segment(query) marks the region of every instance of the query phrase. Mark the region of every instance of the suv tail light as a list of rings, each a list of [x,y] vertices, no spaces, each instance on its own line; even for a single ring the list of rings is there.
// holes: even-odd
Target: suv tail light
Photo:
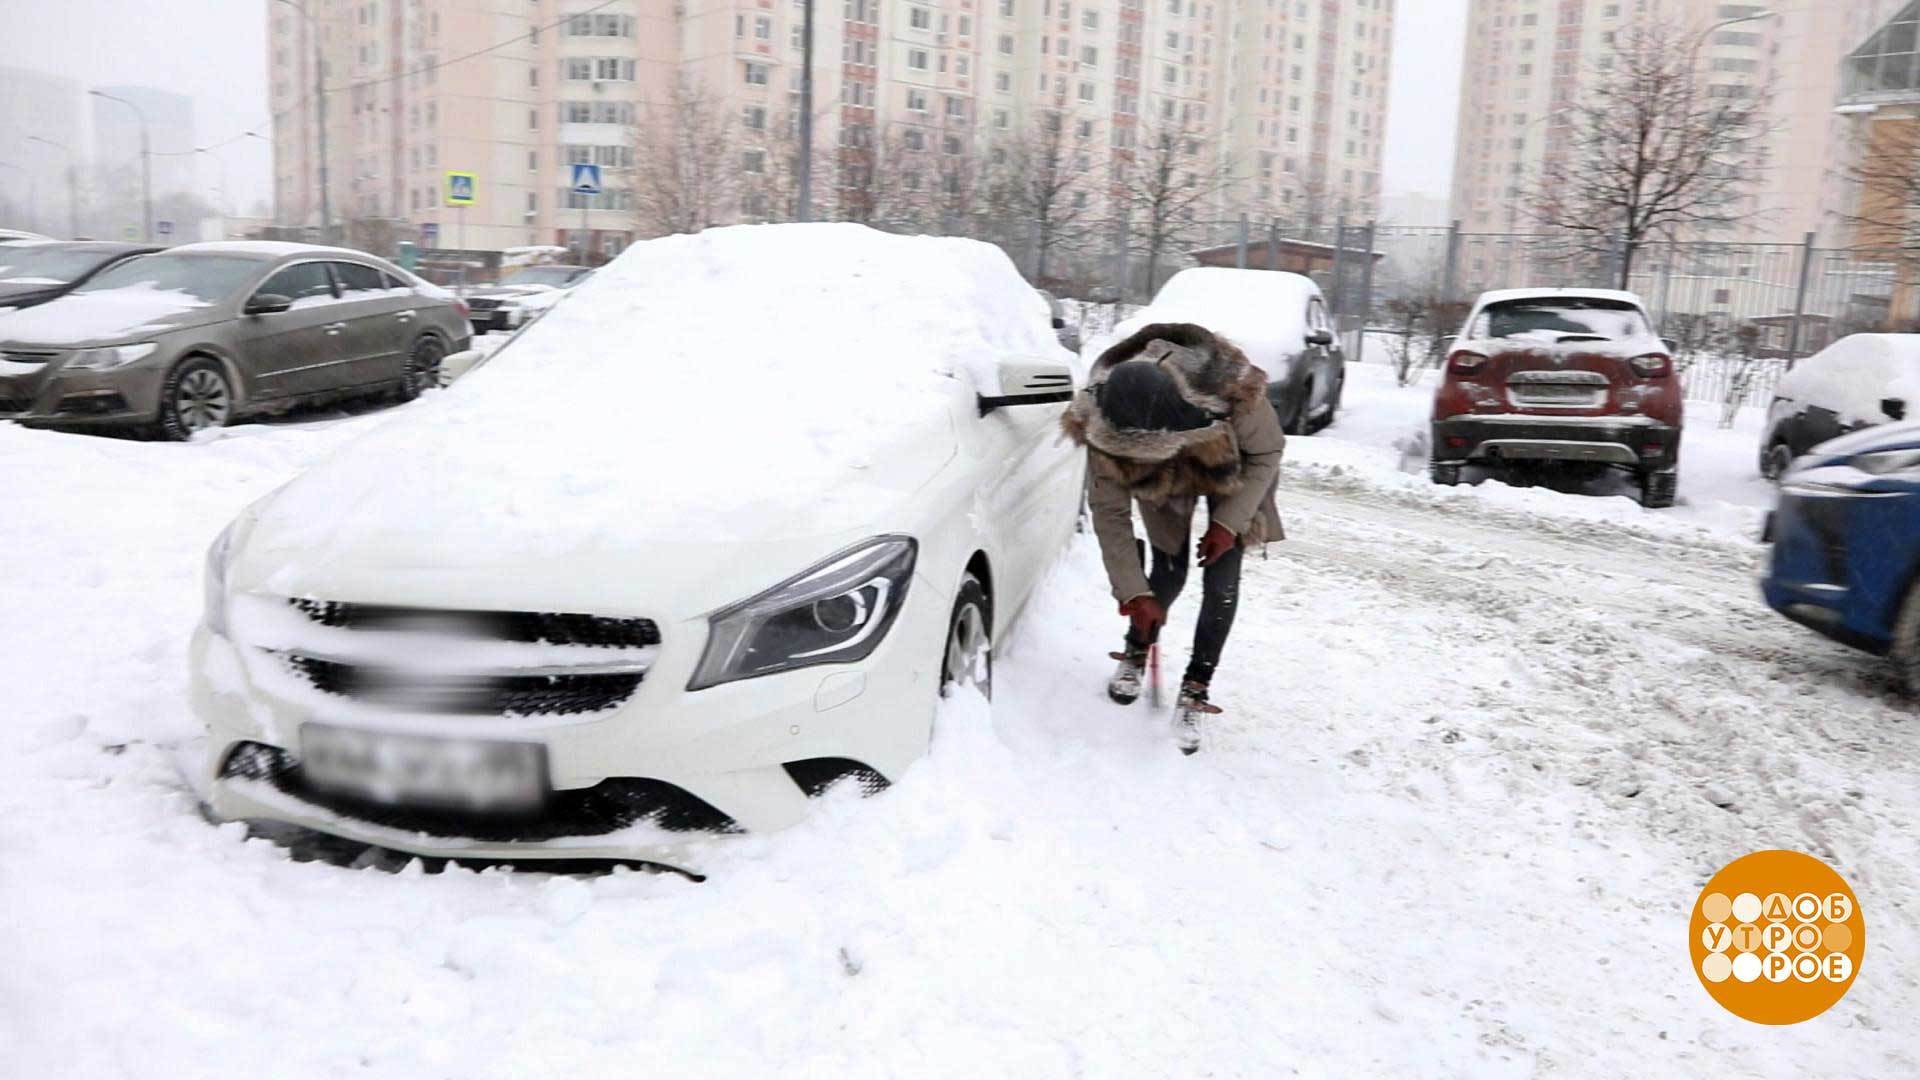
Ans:
[[[1488,358],[1482,354],[1465,350],[1452,353],[1447,364],[1449,374],[1470,375],[1478,373],[1486,366]]]
[[[470,317],[471,310],[469,305],[464,299],[456,298],[455,301],[461,317],[464,319]]]
[[[1652,378],[1661,377],[1671,373],[1671,359],[1665,354],[1645,354],[1631,359],[1630,363],[1635,372],[1643,377]]]

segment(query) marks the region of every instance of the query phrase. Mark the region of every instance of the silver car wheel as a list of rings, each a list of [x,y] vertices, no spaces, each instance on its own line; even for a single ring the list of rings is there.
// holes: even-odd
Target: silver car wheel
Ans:
[[[991,686],[990,642],[984,612],[978,604],[969,599],[963,601],[954,614],[947,644],[944,667],[946,678],[945,689],[965,685],[979,689],[984,696],[990,696]]]
[[[182,428],[191,433],[222,426],[226,423],[231,410],[231,396],[225,380],[216,372],[203,368],[188,373],[180,382],[176,390],[174,406]]]

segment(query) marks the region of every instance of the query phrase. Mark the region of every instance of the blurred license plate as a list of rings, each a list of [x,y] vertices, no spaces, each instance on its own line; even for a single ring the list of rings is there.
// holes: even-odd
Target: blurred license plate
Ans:
[[[537,743],[477,740],[394,734],[309,723],[301,729],[302,767],[309,782],[319,789],[353,795],[380,802],[488,811],[526,810],[539,806],[546,791],[544,747]]]

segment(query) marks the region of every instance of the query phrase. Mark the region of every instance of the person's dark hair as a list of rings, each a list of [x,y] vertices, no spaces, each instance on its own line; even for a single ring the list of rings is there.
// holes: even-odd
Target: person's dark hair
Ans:
[[[1213,415],[1191,403],[1181,394],[1179,384],[1155,362],[1137,358],[1114,365],[1104,382],[1095,388],[1096,399],[1105,418],[1115,428],[1136,430],[1189,431],[1205,428],[1215,421]]]

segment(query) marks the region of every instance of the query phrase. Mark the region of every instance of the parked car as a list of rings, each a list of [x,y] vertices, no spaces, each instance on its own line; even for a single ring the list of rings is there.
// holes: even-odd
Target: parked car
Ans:
[[[1759,456],[1761,473],[1768,478],[1778,479],[1797,457],[1810,451],[1816,445],[1861,428],[1908,418],[1910,404],[1920,407],[1920,334],[1855,334],[1844,337],[1819,352],[1796,363],[1777,383],[1764,427]]]
[[[1869,428],[1816,446],[1793,463],[1782,477],[1777,507],[1767,523],[1772,546],[1769,570],[1761,585],[1767,603],[1785,616],[1834,640],[1892,659],[1907,689],[1920,694],[1920,421]]]
[[[567,290],[588,279],[594,273],[590,267],[549,264],[521,267],[504,276],[498,284],[463,290],[462,297],[470,308],[469,319],[474,333],[513,330],[539,317]]]
[[[730,833],[771,831],[800,819],[813,797],[843,779],[870,791],[898,779],[934,737],[936,702],[956,684],[991,692],[992,643],[1004,639],[1074,529],[1084,460],[1057,432],[1080,369],[1053,339],[1044,305],[1000,250],[975,241],[889,235],[848,223],[720,228],[635,244],[438,403],[375,430],[242,513],[208,553],[206,612],[191,649],[192,703],[209,728],[210,805],[218,817],[275,821],[415,854],[502,860],[621,858],[697,869],[705,846]]]
[[[1081,334],[1077,327],[1070,324],[1064,305],[1052,294],[1044,290],[1039,290],[1039,294],[1047,302],[1051,325],[1061,346],[1077,354],[1081,351],[1082,343]]]
[[[393,391],[410,398],[435,383],[440,359],[469,343],[465,309],[454,296],[386,262],[356,251],[290,243],[232,242],[184,245],[111,266],[65,296],[0,318],[0,418],[51,426],[145,428],[179,440],[249,413],[281,411],[298,404],[352,394]]]
[[[1636,476],[1645,507],[1671,507],[1677,490],[1679,452],[1684,420],[1684,394],[1666,342],[1655,336],[1643,302],[1631,292],[1595,289],[1517,289],[1484,293],[1475,303],[1462,330],[1449,345],[1443,378],[1434,395],[1429,473],[1436,484],[1457,484],[1468,464],[1494,469],[1550,463],[1596,470],[1618,467]]]
[[[100,272],[137,256],[161,250],[155,247],[107,242],[47,242],[0,247],[0,314],[35,306],[65,295]]]
[[[1286,272],[1212,267],[1183,269],[1163,284],[1151,303],[1114,329],[1116,340],[1145,325],[1158,322],[1190,322],[1205,326],[1235,343],[1268,377],[1268,396],[1287,434],[1307,434],[1333,424],[1341,401],[1345,376],[1344,359],[1320,290],[1310,278]]]

